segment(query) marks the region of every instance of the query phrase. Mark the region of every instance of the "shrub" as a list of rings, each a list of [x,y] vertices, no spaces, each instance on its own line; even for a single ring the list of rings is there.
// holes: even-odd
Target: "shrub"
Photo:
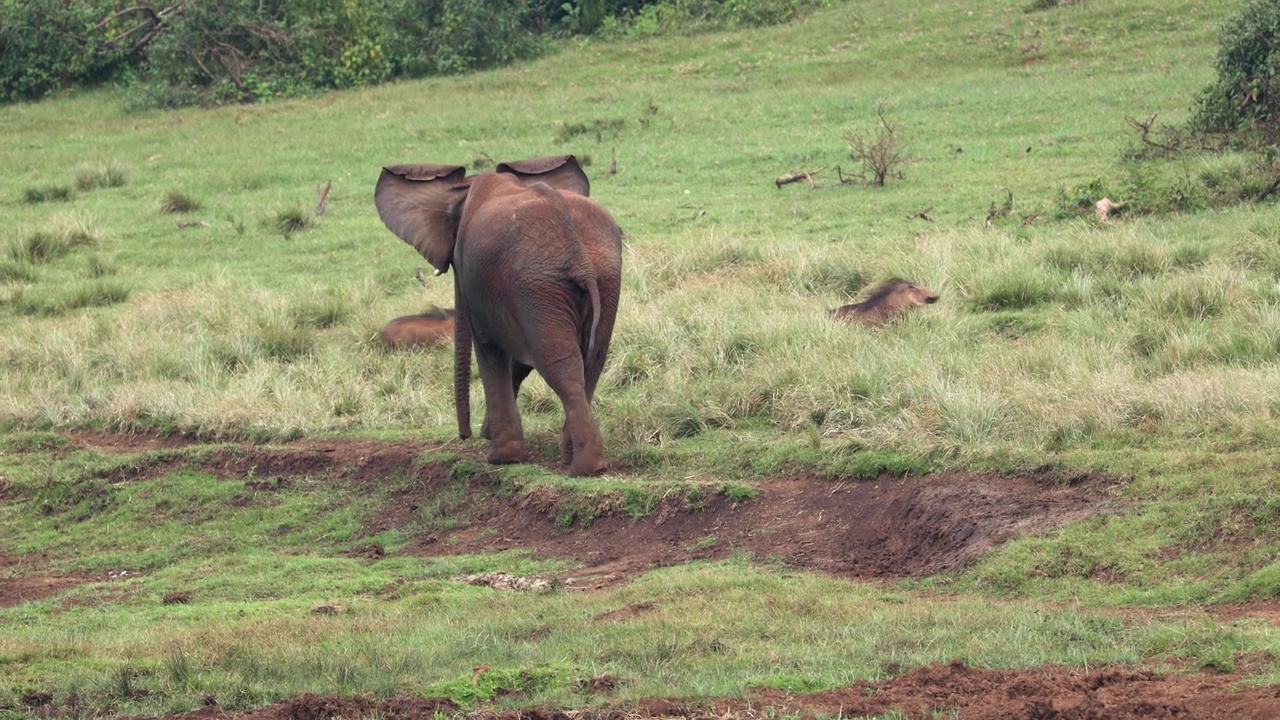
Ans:
[[[1274,141],[1280,134],[1280,89],[1276,75],[1280,59],[1280,5],[1273,0],[1252,0],[1225,22],[1216,59],[1217,79],[1201,92],[1190,124],[1201,132],[1228,133],[1251,128],[1265,131]]]
[[[888,177],[903,179],[903,167],[910,162],[893,123],[886,118],[883,103],[877,107],[878,123],[874,137],[855,131],[848,131],[844,136],[850,147],[850,158],[861,164],[863,170],[861,179],[870,181],[873,186],[882,187]]]
[[[111,36],[136,19],[129,13],[116,14],[118,3],[93,0],[85,2],[67,2],[63,0],[26,0],[0,4],[0,102],[38,99],[64,87],[95,84],[113,79],[127,67],[127,49],[111,42]]]

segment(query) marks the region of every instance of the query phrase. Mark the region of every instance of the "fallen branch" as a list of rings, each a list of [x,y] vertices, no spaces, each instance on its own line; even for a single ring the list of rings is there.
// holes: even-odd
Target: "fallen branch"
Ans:
[[[826,169],[826,165],[815,170],[802,172],[798,174],[789,176],[781,176],[775,179],[775,184],[778,190],[783,185],[805,180],[811,188],[815,187],[812,176]]]
[[[908,220],[913,220],[918,218],[930,222],[935,222],[935,219],[928,213],[934,208],[930,206],[925,209],[917,213],[912,214],[907,217]]]
[[[203,221],[186,221],[184,222],[178,222],[176,226],[180,229],[183,229],[191,227],[210,227],[210,223]]]
[[[838,177],[841,184],[851,184],[862,181],[865,181],[865,175],[852,175],[847,178],[842,173],[841,167],[837,164],[836,168]]]

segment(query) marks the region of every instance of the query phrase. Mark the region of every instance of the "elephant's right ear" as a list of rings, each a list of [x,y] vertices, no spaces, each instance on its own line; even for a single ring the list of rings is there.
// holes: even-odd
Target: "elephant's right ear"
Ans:
[[[446,272],[451,262],[458,228],[460,208],[470,186],[464,167],[429,164],[416,164],[384,167],[376,187],[375,202],[382,220],[393,233],[420,252],[439,273]]]
[[[571,192],[584,196],[590,196],[590,186],[589,179],[576,159],[574,155],[562,155],[499,163],[495,168],[495,172],[515,175],[526,185],[533,182],[543,182],[559,190]]]

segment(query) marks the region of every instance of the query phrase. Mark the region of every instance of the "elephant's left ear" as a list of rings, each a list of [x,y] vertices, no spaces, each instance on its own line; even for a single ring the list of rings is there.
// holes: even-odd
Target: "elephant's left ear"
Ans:
[[[495,168],[496,172],[516,175],[527,184],[531,182],[542,182],[559,190],[589,196],[590,186],[587,176],[573,155],[563,155],[500,163]]]

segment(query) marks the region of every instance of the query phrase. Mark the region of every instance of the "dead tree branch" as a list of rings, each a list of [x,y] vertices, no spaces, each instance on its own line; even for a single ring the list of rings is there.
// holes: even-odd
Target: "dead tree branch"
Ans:
[[[921,219],[930,222],[935,222],[935,219],[928,213],[933,209],[932,205],[921,211],[908,216],[907,220]]]
[[[783,185],[797,182],[802,180],[807,181],[810,188],[814,188],[815,186],[812,176],[826,169],[826,165],[815,170],[806,171],[793,175],[777,177],[774,182],[777,189],[781,189]]]

